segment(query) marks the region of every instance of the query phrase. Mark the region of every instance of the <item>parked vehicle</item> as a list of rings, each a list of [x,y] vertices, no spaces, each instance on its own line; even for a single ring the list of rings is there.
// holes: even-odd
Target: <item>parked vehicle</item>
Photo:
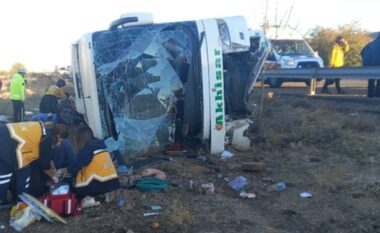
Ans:
[[[273,48],[271,56],[269,56],[268,63],[277,64],[283,69],[306,68],[315,68],[324,67],[322,58],[317,55],[310,46],[303,36],[294,30],[286,27],[281,28],[277,27],[271,27],[265,31],[265,37],[263,32],[257,34],[269,41],[271,47]],[[310,83],[310,79],[268,78],[264,81],[272,87],[276,88],[281,86],[283,82],[305,82],[308,86]]]
[[[227,125],[237,120],[246,119],[250,111],[246,106],[247,90],[252,81],[247,63],[253,62],[247,25],[243,17],[231,17],[180,22],[174,22],[154,24],[151,14],[126,15],[110,24],[109,29],[87,34],[72,45],[72,75],[74,79],[76,109],[85,116],[87,122],[99,138],[113,138],[111,145],[117,147],[123,154],[130,156],[162,150],[175,141],[182,142],[197,141],[212,154],[218,154],[224,150],[226,131]],[[235,139],[240,138],[235,144],[246,143],[247,135],[235,135]],[[260,64],[256,62],[256,71]]]

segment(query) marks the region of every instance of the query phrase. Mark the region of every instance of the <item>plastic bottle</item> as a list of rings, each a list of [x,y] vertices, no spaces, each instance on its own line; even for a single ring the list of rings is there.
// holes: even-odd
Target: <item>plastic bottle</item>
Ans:
[[[286,187],[286,186],[284,182],[278,182],[278,183],[271,185],[267,188],[267,191],[271,192],[276,191],[281,191],[287,188]]]

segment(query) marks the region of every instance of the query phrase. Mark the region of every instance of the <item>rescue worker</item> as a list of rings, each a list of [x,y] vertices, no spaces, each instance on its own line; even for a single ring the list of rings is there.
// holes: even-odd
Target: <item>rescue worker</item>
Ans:
[[[59,79],[56,84],[49,87],[46,92],[44,96],[42,97],[39,108],[40,108],[40,113],[48,113],[57,114],[58,112],[58,99],[62,99],[66,98],[67,95],[63,88],[66,84],[66,83],[63,79]]]
[[[40,122],[23,122],[19,123],[10,123],[0,126],[0,201],[1,205],[8,205],[7,194],[8,189],[12,189],[11,191],[15,197],[24,192],[29,193],[30,183],[31,178],[30,175],[32,165],[35,165],[45,172],[52,178],[56,180],[54,164],[52,162],[52,148],[58,143],[56,135],[61,133],[66,127],[49,126],[50,129]],[[11,180],[13,184],[11,187]]]
[[[23,68],[19,68],[17,73],[13,76],[10,82],[10,100],[12,101],[13,107],[13,122],[20,122],[24,121],[24,109],[25,91],[25,87],[26,83],[24,78],[26,73],[25,69]]]
[[[73,146],[67,138],[68,136],[68,128],[63,124],[55,124],[54,145],[52,146],[51,157],[52,162],[55,169],[55,173],[56,177],[53,179],[59,179],[59,181],[63,181],[59,178],[62,178],[68,174],[67,169],[72,162],[74,158],[75,154]],[[36,197],[40,197],[48,192],[50,187],[49,186],[52,182],[50,175],[45,173],[39,164],[33,164],[32,167],[30,184],[31,188],[30,190],[30,194]],[[51,124],[50,122],[45,124]]]
[[[66,131],[67,132],[58,135],[58,144],[57,146],[53,148],[53,159],[55,167],[60,175],[60,176],[64,177],[68,176],[68,167],[71,166],[74,160],[75,156],[75,152],[74,147],[70,141],[68,139],[68,132]]]
[[[82,126],[76,133],[74,141],[74,146],[77,152],[77,154],[72,165],[69,169],[70,174],[75,178],[74,185],[74,192],[81,198],[87,196],[91,196],[103,194],[119,189],[120,185],[117,173],[111,158],[110,154],[107,150],[103,140],[95,138],[90,127],[86,126]]]
[[[347,42],[344,38],[343,36],[337,36],[333,44],[329,54],[328,65],[329,68],[338,68],[343,66],[344,64],[344,60],[345,52],[346,54],[349,50],[349,46]],[[322,90],[322,93],[329,93],[328,88],[328,86],[334,83],[335,81],[336,91],[337,89],[337,94],[345,94],[346,92],[341,89],[340,83],[340,79],[326,79]]]

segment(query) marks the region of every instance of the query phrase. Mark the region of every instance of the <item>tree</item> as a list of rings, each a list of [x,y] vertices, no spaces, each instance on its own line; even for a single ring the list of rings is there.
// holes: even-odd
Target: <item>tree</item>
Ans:
[[[345,60],[345,66],[352,67],[361,66],[361,57],[360,53],[362,49],[367,43],[371,41],[370,33],[368,31],[362,30],[358,24],[354,22],[350,24],[339,26],[338,29],[327,28],[317,27],[313,29],[308,40],[313,49],[317,51],[324,61],[326,65],[328,61],[328,55],[331,48],[333,42],[338,35],[342,35],[348,42],[350,46],[350,52],[346,53]]]
[[[14,63],[11,68],[9,72],[10,72],[10,75],[15,75],[13,74],[17,73],[19,68],[24,68],[26,70],[25,66],[21,63]]]

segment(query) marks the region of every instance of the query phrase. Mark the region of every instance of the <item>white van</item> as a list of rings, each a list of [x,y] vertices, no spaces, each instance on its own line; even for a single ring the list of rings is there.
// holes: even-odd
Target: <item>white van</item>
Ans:
[[[322,58],[315,53],[303,36],[294,30],[287,27],[280,28],[278,27],[272,27],[267,29],[265,33],[265,37],[269,40],[273,49],[273,55],[277,61],[278,61],[282,68],[286,69],[301,68],[319,68],[324,66]],[[309,79],[284,79],[268,78],[265,82],[271,86],[276,88],[281,86],[283,82],[305,82],[309,87],[310,81]]]

